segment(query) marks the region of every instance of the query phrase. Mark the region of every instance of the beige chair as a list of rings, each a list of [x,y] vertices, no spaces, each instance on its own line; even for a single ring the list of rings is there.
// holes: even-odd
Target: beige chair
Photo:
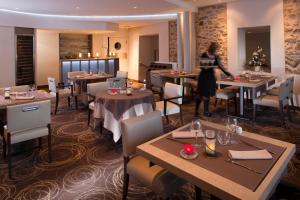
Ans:
[[[150,112],[138,117],[133,117],[129,119],[121,121],[122,137],[123,148],[124,164],[124,171],[123,194],[123,200],[127,198],[128,187],[129,183],[129,176],[132,176],[138,180],[146,186],[150,187],[158,196],[162,198],[166,198],[170,196],[180,187],[185,183],[182,179],[169,172],[157,165],[155,165],[148,160],[141,156],[136,155],[136,147],[141,144],[162,135],[163,133],[163,128],[161,116],[160,112],[156,111],[157,112]]]
[[[157,110],[161,112],[161,116],[165,116],[167,120],[168,124],[169,122],[168,116],[171,115],[179,113],[180,117],[181,124],[183,124],[182,114],[182,110],[181,106],[183,101],[182,99],[183,91],[183,86],[172,83],[167,82],[165,85],[164,90],[164,96],[163,101],[160,101],[156,102],[156,110]]]
[[[4,128],[4,137],[3,152],[5,156],[7,147],[8,166],[9,176],[10,178],[12,174],[11,170],[12,166],[11,157],[11,145],[22,142],[38,138],[40,138],[40,146],[41,144],[41,137],[48,136],[48,141],[49,161],[50,163],[52,159],[51,154],[51,125],[50,127],[51,119],[51,106],[50,100],[45,101],[31,103],[11,106],[7,106],[7,124]]]
[[[116,78],[122,78],[127,79],[128,77],[128,72],[124,71],[117,71]]]
[[[280,112],[282,119],[283,124],[285,124],[284,115],[284,108],[286,107],[290,118],[289,102],[290,94],[289,82],[288,81],[284,81],[286,82],[280,84],[279,91],[279,95],[275,96],[276,95],[265,95],[261,96],[258,98],[253,100],[254,107],[253,110],[253,119],[255,122],[256,116],[256,109],[258,105],[263,106],[278,108]]]
[[[55,78],[48,77],[48,85],[50,94],[54,95],[56,97],[55,112],[56,115],[57,111],[60,98],[67,98],[68,100],[68,105],[70,108],[70,104],[71,98],[74,98],[75,100],[75,106],[76,110],[78,108],[77,93],[73,91],[73,86],[71,85],[61,85],[57,87],[56,83]]]
[[[291,105],[293,108],[293,109],[295,113],[295,108],[293,99],[294,85],[294,76],[292,76],[286,79],[286,81],[287,81],[289,85],[290,97],[289,97]],[[278,96],[279,94],[279,89],[278,87],[274,87],[266,92],[268,93],[266,94]]]
[[[95,102],[94,101],[97,93],[102,92],[106,92],[109,87],[109,82],[96,82],[98,83],[93,83],[87,84],[87,91],[89,104],[88,119],[88,127],[90,124],[91,112],[94,111],[95,106]],[[102,128],[102,123],[100,127]]]

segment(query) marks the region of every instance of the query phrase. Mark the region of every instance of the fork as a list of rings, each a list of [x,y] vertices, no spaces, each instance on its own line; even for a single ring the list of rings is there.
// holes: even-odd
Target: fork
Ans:
[[[260,172],[245,165],[233,160],[229,158],[225,161],[236,165],[237,165],[246,169],[250,171],[254,172],[258,174],[262,174],[262,172]]]

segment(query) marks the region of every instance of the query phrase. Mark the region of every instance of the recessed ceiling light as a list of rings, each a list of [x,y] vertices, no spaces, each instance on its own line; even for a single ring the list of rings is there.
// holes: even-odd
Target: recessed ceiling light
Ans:
[[[132,7],[135,9],[137,9],[137,6]]]
[[[76,6],[77,11],[79,9],[81,8],[78,6]]]
[[[14,9],[19,10],[19,8],[17,7]]]

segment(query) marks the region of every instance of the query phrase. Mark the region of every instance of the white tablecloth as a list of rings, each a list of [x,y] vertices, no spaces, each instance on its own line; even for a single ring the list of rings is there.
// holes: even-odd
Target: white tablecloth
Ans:
[[[142,115],[148,112],[152,112],[153,108],[151,103],[144,103],[138,104],[133,106],[125,112],[123,114],[120,120],[115,119],[114,115],[101,104],[99,103],[95,103],[95,108],[94,117],[97,118],[103,118],[104,120],[104,125],[103,123],[104,128],[105,128],[113,133],[113,140],[116,142],[120,139],[122,134],[121,129],[121,120],[127,119],[131,117],[138,116]]]

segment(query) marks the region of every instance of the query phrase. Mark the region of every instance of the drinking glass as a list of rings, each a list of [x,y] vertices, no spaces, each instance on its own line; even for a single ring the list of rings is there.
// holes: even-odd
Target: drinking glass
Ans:
[[[236,142],[236,140],[234,140],[234,135],[236,134],[237,120],[238,119],[232,119],[229,117],[228,116],[226,123],[226,132],[227,130],[229,134],[230,132],[231,138],[231,144],[235,144]]]
[[[190,131],[193,133],[195,133],[195,138],[196,140],[194,146],[196,147],[200,147],[200,145],[198,143],[198,137],[201,130],[201,124],[200,120],[193,120],[191,124]]]
[[[220,144],[224,146],[230,144],[230,142],[231,136],[229,131],[225,131],[225,132],[218,131],[217,134],[217,139],[219,143]]]

